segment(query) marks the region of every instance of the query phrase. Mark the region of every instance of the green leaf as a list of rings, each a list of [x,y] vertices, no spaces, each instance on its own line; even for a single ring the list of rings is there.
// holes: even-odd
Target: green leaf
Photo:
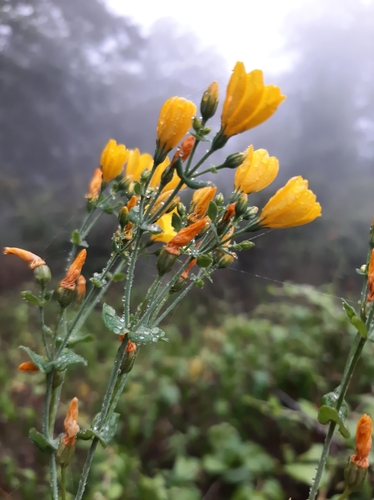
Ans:
[[[137,205],[130,210],[129,216],[129,220],[134,223],[137,224],[139,223],[139,208]]]
[[[161,330],[161,329],[157,327],[151,328],[144,326],[140,326],[136,332],[129,332],[129,340],[130,340],[139,344],[144,344],[155,343],[160,340],[167,341],[165,337],[165,332]]]
[[[125,279],[126,275],[125,273],[117,273],[112,276],[112,281],[115,282],[123,281]]]
[[[356,273],[362,276],[366,276],[367,274],[367,273],[362,271],[361,269],[357,268],[356,269]]]
[[[140,227],[143,231],[149,232],[152,234],[158,234],[162,233],[162,230],[160,226],[156,224],[141,224]]]
[[[207,213],[211,220],[214,222],[217,216],[218,210],[217,206],[215,202],[211,201],[209,204]]]
[[[78,246],[81,245],[81,236],[78,230],[74,230],[72,233],[71,238],[71,242],[76,245]]]
[[[91,440],[96,434],[90,429],[81,429],[77,434],[77,439],[86,440]]]
[[[44,301],[42,301],[30,291],[22,291],[21,294],[25,300],[40,307],[44,305]]]
[[[77,354],[73,351],[69,349],[63,349],[63,350],[60,356],[57,360],[55,360],[53,364],[56,370],[60,371],[64,371],[67,367],[73,364],[80,363],[85,364],[83,365],[87,366],[87,361],[81,356]]]
[[[124,327],[123,320],[117,315],[115,311],[112,307],[105,303],[103,304],[102,317],[105,325],[109,330],[118,335],[123,333]]]
[[[47,326],[48,325],[43,325],[42,328],[43,332],[47,335],[52,336],[53,334],[53,333],[52,329]]]
[[[199,255],[197,258],[197,265],[200,267],[205,268],[210,266],[213,260],[212,259],[209,255]]]
[[[44,296],[44,300],[47,301],[48,301],[52,298],[54,291],[55,290],[51,290],[47,292],[46,292]]]
[[[43,435],[34,428],[31,428],[29,432],[29,437],[38,448],[42,451],[48,453],[52,453],[56,450],[57,450],[58,445],[57,447],[58,438],[52,442],[50,441]]]
[[[352,325],[353,325],[360,334],[362,338],[366,339],[368,336],[368,331],[366,325],[358,316],[354,316],[351,320]]]
[[[343,415],[334,408],[326,405],[322,405],[319,410],[318,415],[318,420],[321,424],[325,425],[332,421],[338,423],[340,433],[342,434],[344,438],[350,438],[350,433],[345,425],[342,417]]]
[[[106,447],[114,436],[116,432],[118,423],[120,417],[119,413],[114,412],[107,421],[104,425],[101,430],[97,429],[98,422],[101,414],[99,413],[95,416],[93,420],[91,432],[97,437],[104,448]]]
[[[134,191],[136,195],[140,196],[142,193],[142,187],[140,183],[136,181],[134,183]]]
[[[80,343],[84,343],[91,342],[93,339],[93,335],[89,334],[85,334],[81,335],[75,335],[70,337],[67,344],[67,347],[72,347]]]
[[[177,213],[173,213],[171,223],[176,232],[178,232],[181,230],[182,226],[182,221],[180,217]]]
[[[44,373],[48,373],[51,371],[52,367],[51,363],[44,358],[27,347],[23,346],[20,346],[20,349],[24,350],[29,356],[32,362],[38,367],[40,371]]]
[[[366,339],[368,335],[368,331],[367,328],[365,324],[357,314],[354,308],[347,303],[344,299],[342,299],[343,307],[351,323],[361,335],[361,337]]]
[[[192,457],[178,456],[174,464],[173,471],[173,479],[179,482],[190,481],[194,481],[200,473],[200,462],[198,458]]]

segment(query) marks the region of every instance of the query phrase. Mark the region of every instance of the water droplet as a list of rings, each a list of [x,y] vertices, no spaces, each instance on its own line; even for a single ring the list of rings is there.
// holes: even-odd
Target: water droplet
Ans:
[[[157,342],[158,340],[158,338],[157,337],[153,337],[152,340],[153,342]]]
[[[142,334],[140,337],[139,335],[140,340],[144,340],[144,336]]]

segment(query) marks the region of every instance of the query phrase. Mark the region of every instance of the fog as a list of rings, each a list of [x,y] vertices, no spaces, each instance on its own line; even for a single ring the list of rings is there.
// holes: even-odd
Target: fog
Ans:
[[[44,256],[57,259],[65,256],[70,231],[76,227],[85,205],[84,195],[93,169],[98,166],[99,155],[107,140],[112,137],[132,148],[153,153],[158,112],[163,102],[172,95],[188,97],[198,105],[203,91],[214,79],[220,83],[222,103],[229,74],[224,56],[215,48],[202,45],[198,37],[172,20],[158,20],[146,34],[129,18],[118,16],[97,0],[43,0],[3,2],[0,8],[0,175],[1,245],[24,246]],[[283,71],[267,72],[266,81],[280,86],[287,99],[272,119],[255,129],[231,140],[223,154],[244,150],[249,144],[266,149],[280,160],[280,173],[276,182],[252,200],[260,206],[291,176],[301,175],[307,178],[323,207],[323,217],[309,226],[279,232],[273,231],[256,240],[257,248],[239,260],[235,268],[246,273],[228,271],[223,278],[229,288],[248,297],[259,283],[249,272],[280,280],[289,279],[317,284],[334,282],[337,286],[349,291],[357,287],[351,269],[361,265],[365,254],[367,230],[374,215],[373,179],[374,135],[374,5],[353,0],[313,1],[286,16],[282,28],[285,44],[279,52],[279,60],[286,61]],[[91,236],[90,245],[100,255],[102,250],[100,241],[103,234],[110,236],[114,226],[110,221]],[[0,275],[3,288],[16,281],[7,263]],[[214,178],[222,190],[229,188],[233,172]]]

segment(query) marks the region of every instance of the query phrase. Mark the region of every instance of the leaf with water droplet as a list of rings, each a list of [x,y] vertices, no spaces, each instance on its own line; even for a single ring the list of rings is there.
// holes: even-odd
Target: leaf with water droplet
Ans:
[[[30,291],[26,290],[21,292],[22,297],[27,301],[40,307],[44,306],[44,302],[45,301],[41,300]]]
[[[87,366],[87,361],[81,356],[76,353],[70,349],[63,349],[62,353],[61,354],[58,359],[53,362],[54,367],[58,371],[63,371],[69,366],[73,364],[81,363]]]
[[[123,322],[119,316],[117,316],[116,311],[112,307],[105,303],[104,302],[102,312],[102,317],[105,325],[109,330],[118,335],[123,333]]]
[[[157,327],[149,328],[145,326],[141,326],[136,332],[129,332],[129,340],[137,343],[144,344],[155,342],[157,342],[160,340],[166,340],[164,331]]]
[[[48,453],[53,453],[58,447],[58,439],[52,440],[54,441],[49,441],[44,435],[39,432],[34,428],[34,427],[30,429],[29,433],[29,437],[37,447],[38,448],[42,451]]]

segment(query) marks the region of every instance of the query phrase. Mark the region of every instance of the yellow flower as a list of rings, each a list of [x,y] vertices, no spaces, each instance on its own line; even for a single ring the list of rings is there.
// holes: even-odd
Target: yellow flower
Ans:
[[[150,182],[150,187],[156,187],[160,185],[161,177],[166,168],[170,165],[170,161],[167,156],[164,161],[157,166]],[[173,191],[180,181],[181,180],[177,174],[175,170],[174,171],[173,176],[170,182],[164,186],[162,192]]]
[[[174,190],[167,191],[163,190],[161,194],[158,196],[156,201],[150,213],[152,214],[157,213],[159,209],[163,208],[163,212],[167,211],[168,209],[169,211],[172,206],[175,207],[180,201],[180,197],[176,196],[175,196],[169,201],[167,205],[166,206],[166,202],[172,194]]]
[[[247,155],[244,161],[238,168],[235,174],[235,180],[234,184],[236,190],[244,191],[247,194],[260,191],[265,188],[274,181],[278,173],[279,167],[279,161],[274,157],[269,157],[268,153],[265,149],[261,149],[254,151],[253,146],[250,146],[246,153]]]
[[[263,78],[263,74],[261,70],[256,70],[246,73],[243,62],[237,62],[227,88],[226,95],[221,118],[221,133],[228,138],[257,126],[264,122],[273,115],[279,105],[285,100],[285,96],[281,94],[280,88],[273,85],[264,85]]]
[[[321,205],[316,200],[316,196],[312,191],[308,189],[308,181],[303,179],[300,175],[290,179],[285,186],[278,190],[275,195],[271,198],[263,209],[259,218],[259,222],[262,227],[277,228],[283,228],[297,226],[306,224],[321,216]]]
[[[196,108],[195,104],[188,100],[178,97],[172,97],[166,101],[161,109],[157,127],[157,148],[165,154],[176,146],[188,131],[191,127],[193,118],[196,114]]]
[[[145,169],[151,170],[153,165],[153,159],[151,155],[147,153],[141,154],[140,153],[139,149],[135,149],[129,151],[128,159],[126,169],[126,178],[140,182],[140,177],[142,173]]]
[[[160,242],[167,243],[177,234],[173,227],[171,223],[173,214],[175,211],[174,209],[173,211],[165,214],[156,222],[158,226],[159,225],[163,232],[161,233],[152,235],[151,238],[154,241]]]
[[[103,176],[103,182],[108,183],[119,175],[123,171],[124,165],[128,158],[129,152],[123,144],[117,145],[117,141],[110,139],[107,144],[102,153],[100,163],[101,168]]]

